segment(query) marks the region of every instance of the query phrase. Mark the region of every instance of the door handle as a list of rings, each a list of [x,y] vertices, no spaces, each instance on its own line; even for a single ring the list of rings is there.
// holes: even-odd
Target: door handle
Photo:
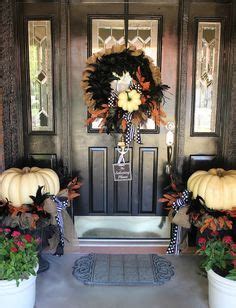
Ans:
[[[172,153],[173,149],[172,147],[174,144],[174,134],[175,126],[174,122],[168,122],[166,126],[167,131],[166,136],[167,154],[167,163],[165,169],[167,175],[171,174],[172,164]]]
[[[169,146],[173,146],[174,142],[174,134],[175,126],[174,122],[168,122],[166,126],[167,131],[166,136],[166,145]]]

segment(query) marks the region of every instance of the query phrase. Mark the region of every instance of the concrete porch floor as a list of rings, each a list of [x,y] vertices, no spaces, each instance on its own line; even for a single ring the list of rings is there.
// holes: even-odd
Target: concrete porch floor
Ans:
[[[168,282],[162,286],[121,287],[119,286],[84,286],[72,276],[72,267],[75,260],[79,257],[79,253],[68,253],[61,257],[56,257],[49,254],[44,255],[46,259],[50,262],[50,266],[49,270],[38,275],[37,281],[36,300],[36,308],[129,308],[133,307],[138,308],[208,308],[207,297],[207,279],[201,276],[198,269],[199,257],[191,255],[171,256],[166,256],[172,263],[175,268],[175,276]]]

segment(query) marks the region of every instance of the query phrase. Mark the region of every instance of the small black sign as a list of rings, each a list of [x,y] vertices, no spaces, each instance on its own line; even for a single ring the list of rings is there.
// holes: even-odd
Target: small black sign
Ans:
[[[131,167],[131,163],[123,163],[119,164],[113,164],[113,169],[114,181],[131,181],[132,179]]]

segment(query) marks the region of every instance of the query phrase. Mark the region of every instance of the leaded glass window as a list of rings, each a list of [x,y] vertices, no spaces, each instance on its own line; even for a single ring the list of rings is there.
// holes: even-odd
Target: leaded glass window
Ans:
[[[53,131],[53,85],[52,62],[52,45],[51,24],[51,20],[28,20],[28,48],[30,93],[30,101],[31,123],[31,131]]]
[[[158,24],[158,20],[150,19],[152,20],[140,20],[130,19],[128,26],[128,44],[136,46],[139,49],[143,49],[147,55],[153,58],[155,65],[157,62],[157,50]],[[92,54],[102,49],[106,48],[110,48],[114,45],[119,44],[125,44],[124,31],[124,19],[92,19]]]
[[[198,32],[196,56],[196,68],[195,91],[194,118],[194,133],[215,133],[216,131],[217,98],[218,94],[219,61],[220,50],[221,24],[220,22],[204,22],[198,22]]]

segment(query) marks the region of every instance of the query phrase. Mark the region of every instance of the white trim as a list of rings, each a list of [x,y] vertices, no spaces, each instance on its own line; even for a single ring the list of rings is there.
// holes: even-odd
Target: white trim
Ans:
[[[71,244],[75,247],[79,247],[77,246],[84,247],[155,247],[168,247],[170,241],[167,239],[148,240],[134,239],[74,239]]]

